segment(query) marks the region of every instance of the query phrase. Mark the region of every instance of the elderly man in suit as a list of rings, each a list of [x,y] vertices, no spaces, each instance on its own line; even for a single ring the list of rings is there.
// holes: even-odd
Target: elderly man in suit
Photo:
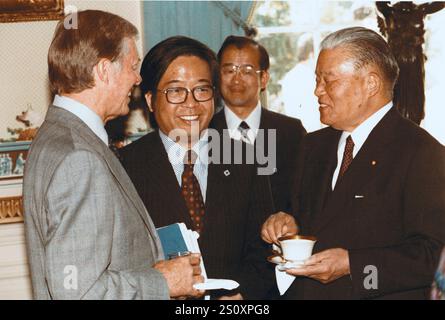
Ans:
[[[207,46],[193,39],[179,36],[169,38],[159,43],[148,52],[142,64],[141,71],[142,79],[141,88],[150,111],[151,121],[157,129],[122,149],[123,164],[157,226],[162,226],[184,221],[188,227],[200,233],[199,242],[208,277],[235,279],[241,284],[238,292],[212,292],[213,297],[250,298],[262,298],[272,282],[272,273],[266,261],[267,247],[261,240],[259,233],[262,224],[270,214],[274,212],[268,178],[257,174],[257,168],[244,162],[222,161],[225,156],[237,156],[231,144],[224,145],[224,141],[232,142],[229,136],[224,137],[221,131],[207,130],[214,111],[215,99],[218,95],[219,71],[215,55]],[[238,141],[241,151],[247,146]]]
[[[274,167],[269,173],[275,209],[279,211],[288,210],[290,202],[290,189],[296,169],[297,152],[301,141],[306,132],[300,120],[288,117],[266,109],[261,105],[260,93],[265,91],[269,78],[269,56],[267,51],[263,46],[252,39],[245,37],[232,35],[227,37],[223,43],[217,55],[220,66],[221,83],[220,85],[221,93],[224,103],[224,108],[213,117],[212,126],[228,129],[231,138],[244,141],[264,150],[260,150],[266,154],[273,153]],[[258,141],[258,131],[263,129],[264,140]],[[269,135],[270,130],[275,130],[275,136]]]
[[[318,239],[313,254],[301,268],[289,269],[287,273],[298,276],[287,293],[287,298],[308,299],[428,299],[429,289],[445,238],[445,148],[425,131],[410,121],[403,118],[392,105],[392,92],[398,76],[398,67],[390,48],[381,36],[366,28],[356,27],[340,30],[329,35],[323,40],[317,63],[315,94],[318,98],[321,122],[329,127],[307,135],[304,141],[292,210],[301,234],[314,236]],[[262,235],[266,241],[275,242],[280,235],[298,231],[293,217],[282,212],[271,217],[264,225]]]
[[[56,95],[43,123],[30,149],[24,180],[24,198],[26,238],[34,296],[37,299],[167,299],[171,297],[200,296],[203,292],[194,289],[192,284],[204,281],[200,275],[199,256],[183,257],[169,261],[161,261],[163,254],[155,228],[138,194],[118,160],[108,146],[108,138],[103,126],[107,121],[128,112],[128,104],[133,86],[141,82],[138,72],[139,58],[135,43],[137,30],[131,23],[116,15],[100,11],[89,10],[78,13],[78,29],[66,29],[62,20],[57,26],[48,54],[49,77],[52,90]]]

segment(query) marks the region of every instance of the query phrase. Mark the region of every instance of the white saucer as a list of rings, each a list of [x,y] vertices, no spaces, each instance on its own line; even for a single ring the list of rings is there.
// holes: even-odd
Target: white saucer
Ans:
[[[280,271],[283,271],[289,269],[297,268],[301,267],[304,263],[306,261],[288,261],[284,259],[281,255],[275,254],[273,255],[268,257],[267,260],[272,263],[277,264]]]
[[[278,265],[278,269],[281,271],[283,271],[289,269],[293,269],[302,267],[304,265],[304,261],[286,261],[288,262],[279,263]]]
[[[193,285],[194,288],[198,290],[213,290],[222,289],[231,290],[235,289],[239,287],[239,283],[233,280],[225,279],[207,279],[205,282],[201,283],[197,283]]]

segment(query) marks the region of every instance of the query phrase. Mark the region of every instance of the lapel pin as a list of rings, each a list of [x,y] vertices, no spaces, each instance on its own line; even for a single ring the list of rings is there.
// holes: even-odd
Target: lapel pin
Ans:
[[[226,177],[230,175],[230,171],[228,170],[226,170],[225,169],[224,174]]]
[[[378,163],[374,160],[371,161],[372,166],[374,166]]]
[[[356,200],[357,199],[361,199],[365,197],[362,195],[355,195]]]

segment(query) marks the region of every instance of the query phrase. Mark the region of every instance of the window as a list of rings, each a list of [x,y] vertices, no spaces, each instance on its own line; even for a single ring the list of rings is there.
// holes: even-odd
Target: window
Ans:
[[[377,24],[377,10],[373,1],[269,1],[257,3],[253,20],[253,24],[259,27],[257,40],[267,48],[271,58],[271,79],[268,86],[268,105],[269,109],[301,119],[305,128],[310,132],[324,127],[319,121],[318,103],[313,93],[315,86],[315,66],[321,40],[328,34],[339,29],[354,26],[363,26],[379,32]],[[445,84],[440,82],[441,77],[445,72],[445,65],[439,62],[445,58],[443,41],[445,32],[445,9],[434,14],[427,16],[425,23],[426,32],[425,37],[425,53],[429,58],[425,64],[426,72],[426,116],[421,125],[444,144],[445,140],[445,131],[440,123],[445,115],[445,107],[441,105],[440,92],[445,92]]]

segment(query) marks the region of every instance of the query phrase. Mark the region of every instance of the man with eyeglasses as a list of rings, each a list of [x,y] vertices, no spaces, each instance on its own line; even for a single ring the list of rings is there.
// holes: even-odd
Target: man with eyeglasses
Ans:
[[[179,36],[169,38],[159,43],[148,52],[141,66],[141,89],[150,112],[150,122],[155,130],[122,149],[123,164],[156,225],[160,227],[180,222],[201,235],[198,240],[208,278],[234,279],[241,284],[238,291],[211,292],[212,298],[251,299],[262,299],[273,283],[273,270],[266,260],[268,253],[268,245],[260,239],[259,229],[268,216],[274,212],[271,193],[267,177],[257,175],[255,165],[226,163],[214,154],[224,157],[224,141],[234,142],[228,137],[224,139],[221,132],[207,130],[212,117],[219,84],[219,69],[215,54],[205,45],[193,39]],[[212,147],[220,147],[219,152]]]
[[[276,152],[276,166],[270,175],[270,179],[275,208],[278,211],[287,211],[290,201],[291,181],[295,174],[297,153],[302,137],[306,132],[300,120],[292,118],[270,111],[261,105],[260,94],[265,91],[269,78],[269,55],[264,47],[250,38],[231,35],[227,37],[223,43],[217,55],[220,66],[221,83],[220,89],[224,104],[224,108],[214,116],[211,127],[227,129],[232,139],[240,140],[259,148],[265,148],[267,153],[267,146],[274,141],[268,141],[268,130],[276,130],[275,148]],[[261,140],[257,139],[259,130],[264,130],[265,142],[258,145]]]

